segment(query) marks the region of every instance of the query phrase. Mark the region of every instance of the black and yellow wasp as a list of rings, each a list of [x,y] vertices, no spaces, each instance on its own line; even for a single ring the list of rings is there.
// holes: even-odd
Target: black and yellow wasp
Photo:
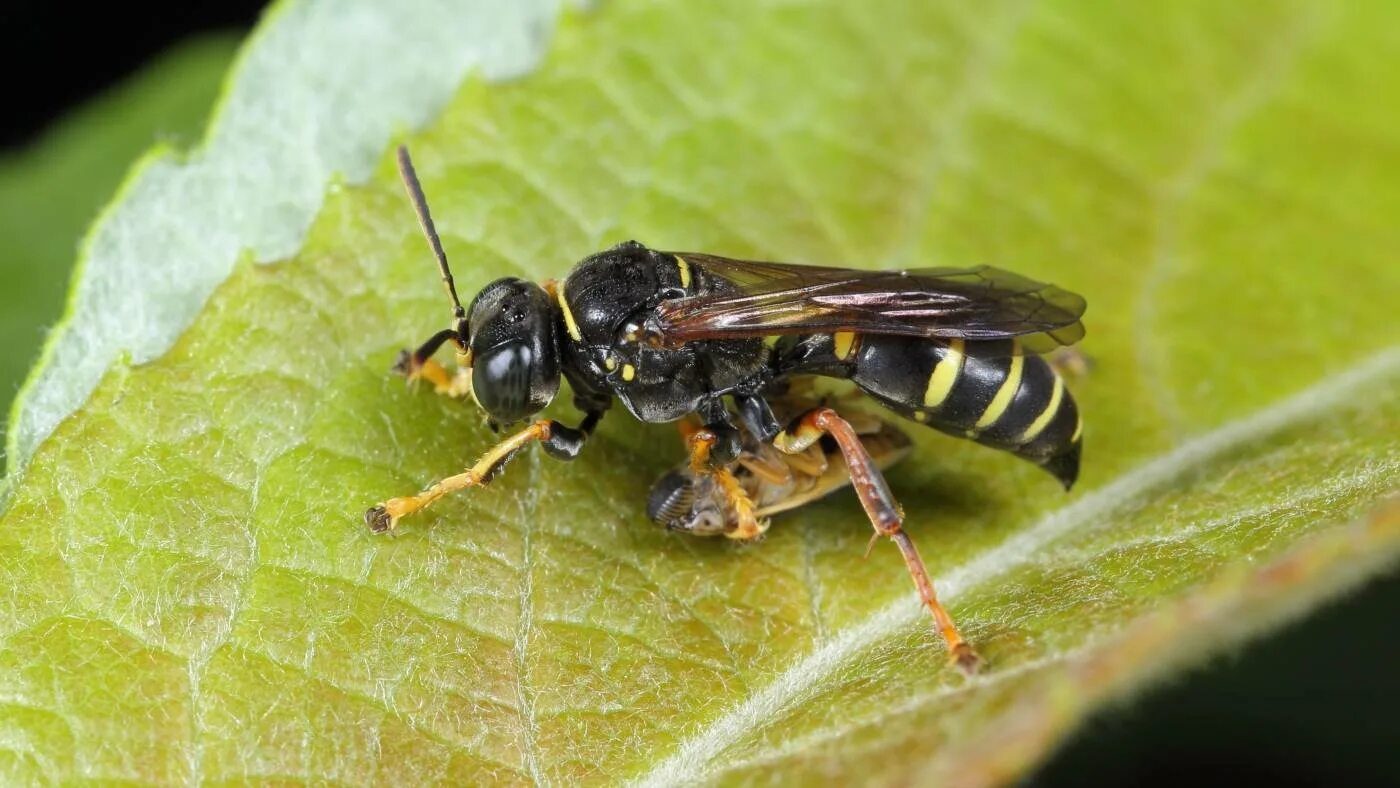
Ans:
[[[507,437],[470,468],[409,497],[392,498],[365,513],[371,530],[382,533],[449,492],[489,483],[515,454],[533,442],[557,459],[574,459],[615,399],[642,422],[685,422],[692,474],[710,480],[729,502],[722,530],[733,539],[757,539],[766,525],[736,473],[746,439],[796,457],[821,440],[837,449],[876,534],[894,540],[957,665],[968,671],[978,660],[938,601],[922,561],[902,526],[903,514],[855,428],[833,408],[817,402],[780,423],[770,403],[798,375],[846,379],[887,409],[916,422],[1020,456],[1042,467],[1068,488],[1077,478],[1081,448],[1081,417],[1062,379],[1040,354],[1080,340],[1085,301],[1074,293],[989,266],[877,271],[740,260],[702,253],[658,251],[630,241],[585,258],[562,281],[539,284],[517,278],[498,278],[462,308],[408,152],[399,148],[399,168],[452,300],[454,324],[401,356],[395,369],[412,379],[427,378],[443,393],[473,396],[495,428],[531,419],[553,400],[564,377],[583,416],[577,427],[540,419]],[[459,369],[454,377],[429,357],[449,341],[457,350]],[[670,524],[683,530],[695,517],[675,517]]]

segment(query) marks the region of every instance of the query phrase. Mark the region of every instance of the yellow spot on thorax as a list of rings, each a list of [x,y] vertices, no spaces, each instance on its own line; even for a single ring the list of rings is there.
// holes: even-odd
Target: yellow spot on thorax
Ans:
[[[635,379],[636,372],[635,368],[632,364],[628,363],[623,365],[621,375],[623,381],[630,382]]]
[[[1013,353],[1007,375],[993,399],[975,425],[976,430],[982,430],[994,424],[1007,410],[1020,386],[1023,371],[1024,359],[1023,351],[1019,342],[1013,341]]]
[[[570,308],[565,295],[565,285],[559,285],[555,290],[557,302],[559,306],[564,319],[569,336],[576,342],[582,342],[581,333]]]
[[[1054,385],[1050,400],[1046,406],[1033,422],[1025,430],[1020,437],[1019,443],[1023,445],[1032,441],[1046,429],[1055,417],[1061,404],[1064,394],[1064,382],[1060,375],[1055,374]]]
[[[674,255],[678,269],[681,287],[684,289],[689,289],[692,279],[692,274],[690,266],[686,260],[679,255]]]
[[[844,331],[833,333],[834,352],[837,358],[842,361],[848,360],[854,349],[856,336],[855,332]]]
[[[965,359],[965,341],[961,339],[954,339],[949,342],[946,353],[936,365],[928,381],[923,403],[925,407],[931,408],[938,407],[946,400],[958,378]]]

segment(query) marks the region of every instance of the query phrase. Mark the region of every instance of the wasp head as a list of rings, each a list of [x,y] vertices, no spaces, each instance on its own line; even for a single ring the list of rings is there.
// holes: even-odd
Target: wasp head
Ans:
[[[558,391],[560,379],[560,362],[551,301],[543,288],[532,282],[516,278],[501,278],[487,285],[474,299],[468,311],[466,336],[472,361],[472,390],[476,399],[493,422],[505,424],[529,418],[546,407]]]

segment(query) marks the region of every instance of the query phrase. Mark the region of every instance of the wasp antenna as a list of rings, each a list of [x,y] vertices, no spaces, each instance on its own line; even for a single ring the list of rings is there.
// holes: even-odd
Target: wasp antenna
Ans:
[[[453,304],[453,313],[456,320],[461,321],[465,319],[466,313],[460,302],[444,250],[432,219],[428,205],[406,146],[401,144],[397,150],[397,161],[401,177],[422,229],[439,266],[442,280]]]

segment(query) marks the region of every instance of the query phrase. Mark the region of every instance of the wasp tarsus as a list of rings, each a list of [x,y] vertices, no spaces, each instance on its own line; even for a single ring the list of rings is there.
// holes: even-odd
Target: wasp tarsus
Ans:
[[[377,505],[367,510],[364,518],[367,526],[372,533],[385,533],[391,530],[393,526],[391,519],[386,509],[383,505]]]

